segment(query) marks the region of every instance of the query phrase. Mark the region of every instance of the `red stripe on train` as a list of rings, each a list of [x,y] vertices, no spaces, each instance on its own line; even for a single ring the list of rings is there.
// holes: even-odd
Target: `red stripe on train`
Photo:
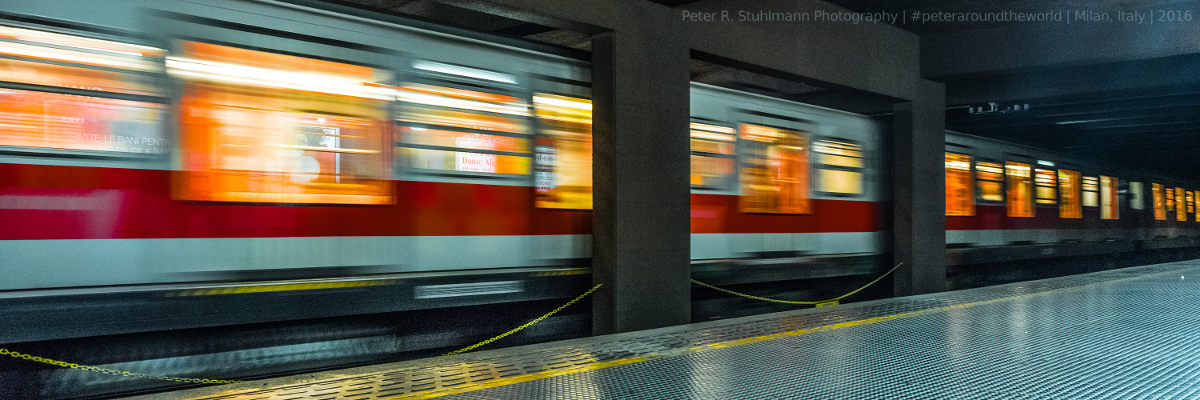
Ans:
[[[398,181],[393,184],[397,204],[385,206],[289,205],[176,201],[169,196],[171,171],[88,167],[0,164],[0,240],[138,238],[363,236],[535,235],[591,233],[591,212],[586,210],[554,210],[534,208],[532,187],[430,182]],[[799,215],[746,214],[738,211],[737,195],[692,194],[691,227],[692,233],[761,233],[870,232],[879,230],[878,202],[813,199],[813,214]]]
[[[399,181],[393,185],[398,204],[383,206],[285,205],[198,202],[173,200],[170,195],[170,171],[110,168],[0,164],[0,239],[194,238],[207,237],[376,236],[523,235],[586,234],[591,232],[591,211],[537,209],[533,207],[532,187]]]
[[[691,194],[691,233],[801,233],[824,232],[872,232],[880,230],[878,210],[879,202],[813,199],[812,213],[803,215],[761,214],[750,214],[739,212],[737,195]]]

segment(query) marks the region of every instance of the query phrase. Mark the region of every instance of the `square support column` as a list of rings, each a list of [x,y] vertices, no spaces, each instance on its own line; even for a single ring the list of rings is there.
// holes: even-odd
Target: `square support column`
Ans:
[[[893,237],[894,263],[906,263],[894,275],[894,293],[898,296],[944,291],[946,287],[945,244],[945,178],[944,167],[945,129],[945,90],[943,84],[922,80],[918,97],[911,102],[897,104],[894,108],[893,151]]]
[[[673,25],[643,17],[645,24],[628,21],[636,30],[618,30],[595,35],[592,42],[594,203],[593,222],[593,274],[595,282],[606,285],[593,298],[593,329],[596,334],[616,333],[690,323],[690,175],[688,50],[683,30]]]

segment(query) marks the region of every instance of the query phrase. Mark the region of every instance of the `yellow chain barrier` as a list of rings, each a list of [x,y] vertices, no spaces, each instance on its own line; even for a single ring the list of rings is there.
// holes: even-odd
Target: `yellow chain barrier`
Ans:
[[[72,363],[23,353],[0,347],[0,355],[6,355],[14,358],[32,361],[56,366],[117,376],[168,381],[183,383],[216,384],[223,384],[242,383],[246,381],[159,376],[147,374]],[[692,283],[718,291],[742,297],[763,301],[787,304],[815,305],[835,302],[855,294],[876,283],[892,273],[901,266],[902,262],[870,282],[852,291],[837,297],[825,300],[815,301],[794,301],[773,299],[750,295],[722,288],[692,279]],[[587,291],[564,304],[522,325],[496,336],[480,342],[442,355],[447,356],[467,352],[486,345],[525,329],[563,310],[588,296],[604,285],[598,284]]]
[[[840,296],[825,300],[813,301],[795,301],[774,299],[756,296],[738,292],[722,288],[692,279],[691,282],[701,286],[706,287],[721,292],[751,299],[776,303],[802,305],[823,305],[826,303],[833,303],[857,293],[876,283],[892,273],[905,263],[901,262],[875,279],[856,289]]]
[[[234,380],[206,379],[151,375],[147,374],[72,363],[23,353],[0,347],[0,355],[67,368],[125,377],[169,381],[183,383],[220,384],[242,383],[246,381]],[[557,308],[541,316],[507,332],[467,347],[445,354],[449,355],[463,353],[488,344],[522,330],[539,322],[557,313],[581,300],[600,288],[604,284],[598,284],[586,292]]]
[[[604,284],[597,284],[589,290],[557,308],[539,317],[513,329],[499,335],[467,347],[444,354],[442,356],[447,356],[467,352],[477,348],[488,344],[522,330],[543,320],[581,300],[600,288]]]
[[[37,362],[67,368],[125,377],[170,381],[182,383],[221,384],[241,383],[245,381],[191,378],[152,375],[128,371],[118,370],[94,366],[76,364],[48,358],[40,357],[14,351],[4,348],[0,348],[0,355],[6,355],[15,358]]]

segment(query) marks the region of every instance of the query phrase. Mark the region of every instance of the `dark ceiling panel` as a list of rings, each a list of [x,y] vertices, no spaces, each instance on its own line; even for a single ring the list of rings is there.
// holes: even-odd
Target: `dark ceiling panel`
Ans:
[[[1149,168],[1173,176],[1200,176],[1200,126],[1200,85],[1192,85],[1094,93],[1066,97],[1030,99],[1028,111],[1003,113],[973,114],[966,108],[960,107],[947,110],[947,127],[953,130],[1061,151],[1081,157]]]

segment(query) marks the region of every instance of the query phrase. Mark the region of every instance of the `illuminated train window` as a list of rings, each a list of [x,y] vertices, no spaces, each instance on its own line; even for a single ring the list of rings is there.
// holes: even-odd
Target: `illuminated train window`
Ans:
[[[1130,182],[1129,187],[1130,196],[1129,205],[1131,209],[1138,210],[1143,210],[1145,207],[1145,193],[1144,184],[1141,182]]]
[[[1058,171],[1060,194],[1060,218],[1068,218],[1073,219],[1082,218],[1081,195],[1081,172],[1063,169]]]
[[[1055,170],[1041,169],[1035,169],[1035,200],[1037,204],[1043,204],[1052,205],[1057,203],[1057,182]]]
[[[979,200],[985,202],[1004,202],[1004,168],[1000,163],[977,161],[976,166],[977,183],[979,194]]]
[[[1117,188],[1118,184],[1118,179],[1113,177],[1105,176],[1100,176],[1100,192],[1101,214],[1101,219],[1110,220],[1119,218],[1119,201]]]
[[[1195,220],[1196,222],[1200,222],[1200,191],[1193,191],[1194,204]]]
[[[807,146],[807,135],[799,131],[751,124],[742,124],[739,130],[742,141],[743,155],[740,171],[741,193],[739,204],[740,211],[750,213],[804,214],[812,212],[808,191],[809,165]]]
[[[1187,213],[1190,214],[1195,213],[1195,192],[1189,190],[1187,191],[1183,191],[1184,195],[1187,195],[1188,209]]]
[[[1164,190],[1165,208],[1167,213],[1169,214],[1175,212],[1175,198],[1174,189],[1170,187],[1164,187],[1163,192]]]
[[[0,26],[0,127],[0,145],[41,153],[59,151],[124,155],[166,154],[170,148],[162,126],[166,111],[166,101],[160,87],[164,50],[153,47],[17,27]]]
[[[946,216],[974,216],[974,187],[971,172],[971,156],[964,154],[945,152],[945,192]]]
[[[1163,185],[1156,183],[1152,183],[1152,198],[1154,210],[1154,216],[1156,220],[1166,220],[1165,198],[1166,197],[1163,192]]]
[[[1009,161],[1005,165],[1005,170],[1008,181],[1007,190],[1007,216],[1012,217],[1034,217],[1031,169],[1029,164]]]
[[[185,81],[180,103],[180,147],[183,172],[176,177],[175,193],[178,198],[190,200],[252,202],[356,204],[384,204],[392,201],[386,163],[386,109],[395,91],[380,84],[392,79],[390,73],[375,68],[195,42],[184,42],[182,56],[168,58],[168,73]]]
[[[1082,204],[1086,207],[1099,207],[1099,186],[1097,177],[1086,176],[1082,178]]]
[[[1186,202],[1184,193],[1182,188],[1176,187],[1174,191],[1175,194],[1176,212],[1177,221],[1186,221],[1187,217]]]
[[[592,102],[587,99],[539,93],[535,93],[533,99],[539,130],[536,147],[535,180],[536,207],[544,208],[573,209],[593,209],[592,194]]]
[[[514,95],[418,83],[407,83],[396,88],[398,101],[396,157],[400,166],[408,172],[434,174],[451,174],[472,176],[523,177],[529,174],[532,144],[528,126],[528,103]]]
[[[843,140],[821,139],[814,142],[812,148],[816,173],[816,188],[818,192],[837,195],[858,195],[863,193],[863,183],[864,157],[861,145]]]
[[[727,190],[732,188],[736,158],[735,147],[737,135],[735,128],[708,124],[700,122],[691,122],[690,127],[690,145],[691,149],[690,162],[691,174],[690,183],[693,188]]]

